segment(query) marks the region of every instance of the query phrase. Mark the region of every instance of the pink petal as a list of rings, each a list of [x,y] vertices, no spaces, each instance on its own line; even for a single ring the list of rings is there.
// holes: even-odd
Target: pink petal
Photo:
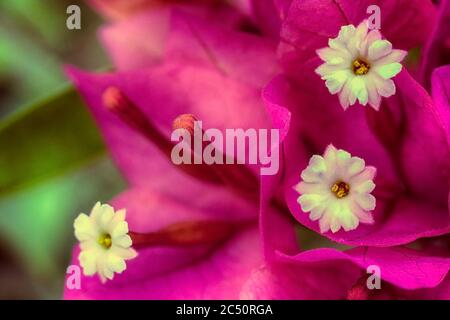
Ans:
[[[421,61],[419,76],[421,82],[427,90],[430,89],[431,80],[431,76],[434,69],[440,66],[450,64],[450,0],[440,0],[439,7],[437,16],[437,20],[424,48]]]
[[[151,0],[88,0],[89,4],[102,14],[111,19],[122,19],[137,12],[144,9],[155,5],[159,1]]]
[[[229,77],[239,79],[243,82],[260,87],[266,84],[278,71],[278,67],[276,63],[275,48],[274,44],[266,39],[249,33],[228,30],[221,25],[204,20],[196,19],[191,15],[186,14],[178,10],[172,17],[172,24],[166,58],[171,61],[187,62],[206,65]]]
[[[450,268],[450,259],[446,258],[431,256],[425,252],[401,247],[381,248],[365,247],[361,247],[342,252],[334,249],[316,249],[303,252],[293,257],[281,255],[282,259],[289,261],[293,259],[301,264],[322,262],[331,263],[331,260],[347,260],[363,269],[365,274],[368,266],[375,265],[380,268],[382,280],[386,281],[400,288],[411,290],[423,288],[432,288],[438,286],[445,278]]]
[[[275,250],[283,250],[283,252],[289,252],[294,253],[298,251],[298,246],[293,224],[289,217],[289,213],[284,206],[280,189],[279,187],[280,179],[285,169],[281,166],[277,175],[265,176],[261,176],[260,199],[260,227],[264,250],[267,259],[270,261],[273,257]],[[281,91],[273,90],[271,86],[264,88],[263,95],[263,99],[265,102],[268,114],[272,117],[272,127],[280,130],[280,147],[289,131],[291,115],[289,111],[279,105],[278,98],[282,98]],[[280,151],[281,156],[280,160],[282,160],[282,152]]]
[[[160,8],[146,11],[133,18],[105,26],[100,29],[100,37],[104,46],[107,50],[116,67],[120,70],[136,69],[153,65],[159,62],[162,58],[165,46],[169,25],[170,9],[165,6]]]
[[[395,79],[398,94],[383,101],[379,112],[369,112],[368,119],[371,126],[396,161],[397,170],[402,177],[408,191],[418,198],[431,201],[438,205],[446,207],[450,183],[450,145],[447,136],[444,123],[449,121],[438,114],[437,107],[424,89],[407,73],[404,69]]]
[[[450,142],[450,66],[444,66],[437,69],[433,72],[432,81],[432,95],[435,106],[443,125],[447,133],[447,138]]]
[[[245,284],[241,293],[241,298],[245,299],[262,300],[311,300],[324,299],[329,300],[345,299],[347,290],[357,281],[359,274],[359,268],[346,261],[333,261],[322,263],[299,264],[295,259],[284,259],[285,261],[262,266],[252,272],[251,276]]]
[[[180,5],[162,6],[143,11],[133,17],[120,22],[116,22],[102,28],[100,33],[101,39],[108,51],[118,69],[123,70],[135,69],[150,66],[163,60],[170,29],[171,29],[173,14],[178,13],[178,17],[182,13],[193,21],[199,20],[204,21],[203,25],[217,24],[220,20],[220,28],[227,29],[237,28],[244,18],[230,8],[223,6],[218,6],[214,7],[195,5]],[[172,39],[177,36],[171,36]]]
[[[316,249],[303,252],[295,256],[290,256],[279,253],[277,262],[262,267],[254,271],[244,287],[241,296],[250,299],[345,299],[349,291],[361,278],[368,277],[367,266],[377,266],[380,270],[382,283],[378,295],[387,290],[392,291],[399,299],[428,299],[432,297],[442,299],[448,298],[448,280],[446,280],[450,265],[450,259],[430,256],[426,253],[399,247],[383,249],[377,248],[357,248],[343,252],[332,249]]]

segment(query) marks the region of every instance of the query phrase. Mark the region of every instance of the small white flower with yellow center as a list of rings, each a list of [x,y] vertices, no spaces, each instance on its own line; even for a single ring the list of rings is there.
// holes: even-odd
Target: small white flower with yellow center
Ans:
[[[345,110],[357,100],[363,105],[369,104],[376,110],[380,109],[381,97],[388,97],[394,95],[396,91],[395,84],[391,79],[402,70],[401,62],[406,55],[406,51],[393,49],[390,42],[381,38],[381,33],[377,30],[369,31],[366,19],[356,28],[352,25],[342,26],[337,38],[329,39],[327,47],[317,50],[317,54],[325,62],[315,70],[321,76],[331,94],[338,94],[340,103]]]
[[[106,282],[107,279],[112,280],[115,273],[122,273],[126,268],[125,260],[131,259],[137,256],[136,252],[132,247],[132,241],[128,233],[128,225],[125,220],[126,212],[124,209],[116,212],[111,206],[98,202],[92,210],[89,216],[82,213],[74,221],[75,236],[80,242],[81,251],[78,258],[83,270],[84,275],[90,276],[97,272],[102,282]]]
[[[351,156],[347,151],[336,149],[333,145],[329,145],[325,151],[324,156],[314,155],[310,159],[308,167],[301,174],[302,181],[294,189],[302,195],[297,199],[304,212],[310,212],[309,218],[313,221],[319,220],[320,232],[324,233],[330,230],[334,233],[342,228],[346,231],[355,230],[360,223],[370,224],[374,222],[371,212],[375,207],[376,203],[375,197],[370,194],[375,187],[373,180],[377,170],[370,166],[366,166],[363,159]]]

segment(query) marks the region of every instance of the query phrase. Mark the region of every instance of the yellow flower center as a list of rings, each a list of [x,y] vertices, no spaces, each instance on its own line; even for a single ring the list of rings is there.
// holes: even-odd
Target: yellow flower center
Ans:
[[[331,186],[331,190],[335,195],[336,197],[340,199],[345,197],[349,194],[350,190],[350,186],[346,183],[341,181],[337,181]]]
[[[98,240],[98,243],[105,248],[108,249],[110,248],[112,244],[112,240],[110,235],[108,234],[104,234],[100,236]]]
[[[370,65],[366,62],[360,59],[357,59],[353,62],[352,67],[353,73],[356,75],[364,75],[368,73],[370,69]]]

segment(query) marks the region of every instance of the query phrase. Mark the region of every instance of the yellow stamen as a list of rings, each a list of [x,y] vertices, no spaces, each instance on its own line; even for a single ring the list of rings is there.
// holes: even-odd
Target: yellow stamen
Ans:
[[[352,67],[353,73],[356,75],[364,75],[368,73],[370,69],[370,65],[366,62],[360,59],[357,59],[353,62]]]
[[[340,199],[345,197],[349,194],[350,190],[350,186],[346,183],[341,181],[337,181],[339,182],[336,182],[332,185],[331,190],[335,195],[336,197]]]
[[[98,243],[101,245],[105,248],[108,249],[110,248],[112,244],[112,240],[110,235],[108,234],[104,234],[99,238]]]

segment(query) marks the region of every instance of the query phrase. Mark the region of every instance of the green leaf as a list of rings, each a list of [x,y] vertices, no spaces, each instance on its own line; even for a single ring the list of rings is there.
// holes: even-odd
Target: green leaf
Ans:
[[[58,92],[42,101],[23,108],[0,123],[0,197],[7,193],[78,168],[92,161],[105,154],[105,146],[91,117],[81,99],[72,86],[67,86]]]

